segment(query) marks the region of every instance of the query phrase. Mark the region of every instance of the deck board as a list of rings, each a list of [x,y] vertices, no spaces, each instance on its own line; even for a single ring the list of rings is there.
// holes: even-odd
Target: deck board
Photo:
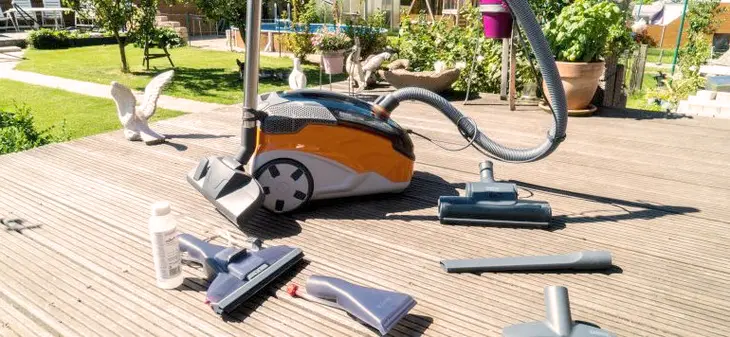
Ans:
[[[336,310],[289,297],[283,290],[289,281],[301,283],[312,274],[339,276],[360,284],[406,292],[417,298],[418,306],[390,333],[395,336],[499,336],[503,326],[543,318],[542,290],[549,284],[569,287],[574,318],[592,322],[623,336],[722,336],[728,332],[730,240],[727,202],[730,198],[730,122],[705,118],[665,119],[613,111],[592,118],[570,119],[568,139],[555,154],[539,162],[521,165],[497,163],[497,178],[519,182],[522,195],[551,202],[556,220],[552,231],[440,225],[435,217],[437,196],[463,193],[463,182],[477,180],[476,166],[483,157],[473,149],[453,154],[414,136],[417,160],[414,182],[403,194],[313,203],[309,209],[289,216],[274,216],[261,210],[242,233],[229,224],[183,178],[202,156],[234,153],[238,142],[240,112],[230,108],[157,122],[154,128],[173,137],[168,145],[152,146],[128,142],[116,131],[0,157],[0,216],[21,218],[36,228],[0,232],[0,333],[10,335],[130,335],[372,336],[376,334]],[[205,237],[224,227],[240,235],[258,236],[270,244],[287,244],[304,248],[307,262],[250,300],[224,321],[203,304],[205,284],[198,269],[184,267],[186,280],[181,290],[165,291],[155,287],[146,228],[149,204],[160,199],[171,200],[181,231]],[[582,274],[445,274],[437,262],[447,258],[563,253],[583,249],[611,249],[617,268],[610,273]],[[549,116],[526,105],[510,113],[501,102],[455,105],[468,112],[486,133],[510,144],[531,145],[545,139],[539,128],[549,124]],[[424,105],[404,103],[393,116],[402,125],[454,147],[465,142],[445,118]]]

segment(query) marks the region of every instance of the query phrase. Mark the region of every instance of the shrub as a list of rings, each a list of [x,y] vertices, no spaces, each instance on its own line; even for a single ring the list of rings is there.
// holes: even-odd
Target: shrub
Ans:
[[[60,135],[55,135],[50,132],[52,128],[38,131],[34,124],[34,120],[30,110],[24,106],[16,106],[17,112],[9,112],[0,110],[0,154],[10,153],[25,150],[55,142],[68,140],[68,135],[62,123]]]
[[[186,45],[175,30],[169,27],[154,27],[149,33],[149,42],[151,46],[160,47],[165,46],[168,48],[173,48]],[[145,35],[139,34],[133,34],[132,37],[133,45],[139,48],[143,48],[145,43]]]
[[[311,34],[307,33],[288,33],[284,39],[284,43],[287,49],[293,53],[295,57],[304,60],[307,54],[313,53],[313,47],[311,41]]]
[[[363,57],[373,54],[381,50],[388,44],[387,35],[387,31],[383,32],[383,28],[386,28],[386,12],[382,10],[377,10],[369,15],[366,19],[359,17],[355,19],[350,19],[346,22],[345,33],[353,40],[357,37],[360,43],[361,53]]]
[[[42,29],[31,31],[28,37],[28,42],[34,49],[61,49],[70,47],[70,39],[71,37],[69,32],[64,30],[54,30],[43,28]]]
[[[294,32],[287,34],[283,41],[286,48],[294,54],[296,58],[300,58],[303,62],[307,54],[313,53],[313,48],[311,40],[310,25],[317,19],[316,1],[312,0],[297,0],[292,2],[292,19]]]
[[[429,23],[423,11],[416,22],[412,22],[407,16],[401,19],[400,35],[397,41],[398,57],[410,60],[411,71],[426,71],[433,70],[435,61],[443,61],[452,67],[459,63],[465,65],[458,80],[454,83],[453,88],[457,90],[466,90],[471,75],[471,89],[475,92],[495,92],[499,91],[501,79],[501,42],[493,39],[486,39],[483,34],[483,26],[480,13],[477,7],[465,4],[460,13],[461,17],[467,24],[463,27],[448,24],[445,20]],[[524,83],[535,80],[523,52],[518,48],[517,57],[517,88],[521,89]],[[479,57],[474,65],[475,54]],[[475,72],[471,72],[473,64]]]

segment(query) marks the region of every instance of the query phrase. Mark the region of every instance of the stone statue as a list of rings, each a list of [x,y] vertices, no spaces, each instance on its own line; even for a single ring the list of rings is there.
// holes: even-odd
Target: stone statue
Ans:
[[[307,84],[307,79],[301,68],[301,62],[299,58],[293,58],[293,68],[288,80],[290,88],[294,90],[300,89],[304,89]]]
[[[132,91],[122,84],[115,82],[111,82],[111,94],[116,104],[117,108],[118,116],[123,126],[125,138],[131,141],[143,141],[148,145],[158,144],[165,141],[165,136],[157,133],[149,128],[148,121],[155,113],[157,101],[163,88],[170,82],[174,74],[174,70],[171,70],[160,74],[153,78],[151,82],[146,86],[141,105],[137,106],[137,101]]]
[[[359,43],[359,39],[355,36],[355,44],[353,48],[353,52],[348,56],[346,63],[346,69],[349,75],[351,81],[355,83],[358,88],[358,92],[363,91],[367,86],[374,85],[377,81],[375,75],[377,71],[385,60],[389,59],[393,54],[390,49],[378,54],[368,56],[366,60],[363,62],[360,54],[361,50]]]

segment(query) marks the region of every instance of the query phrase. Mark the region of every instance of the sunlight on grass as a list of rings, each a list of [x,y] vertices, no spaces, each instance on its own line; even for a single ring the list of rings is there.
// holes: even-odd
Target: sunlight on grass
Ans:
[[[39,50],[29,49],[25,55],[27,59],[19,64],[16,69],[73,79],[106,84],[116,81],[138,90],[143,90],[147,83],[157,74],[171,68],[166,58],[152,59],[149,72],[142,65],[142,50],[131,46],[126,48],[131,74],[121,74],[119,51],[116,45],[65,49],[61,50]],[[236,59],[244,59],[243,55],[239,53],[206,50],[190,47],[170,49],[172,59],[176,66],[173,81],[169,87],[165,89],[164,94],[201,101],[226,104],[240,103],[242,99],[242,82],[239,77]],[[292,66],[292,60],[287,57],[278,58],[262,56],[260,62],[260,68],[287,74],[283,80],[265,79],[260,81],[259,92],[266,92],[289,89],[287,78]],[[310,85],[318,84],[319,68],[315,65],[303,65]]]
[[[0,95],[0,109],[7,111],[16,111],[15,106],[24,104],[30,108],[36,124],[39,129],[45,129],[51,127],[60,127],[64,120],[67,128],[70,138],[77,138],[113,130],[120,129],[121,125],[117,116],[115,103],[111,100],[72,93],[66,91],[27,84],[14,81],[0,79],[0,92],[13,94]],[[181,112],[159,109],[152,120],[156,120],[180,116]]]

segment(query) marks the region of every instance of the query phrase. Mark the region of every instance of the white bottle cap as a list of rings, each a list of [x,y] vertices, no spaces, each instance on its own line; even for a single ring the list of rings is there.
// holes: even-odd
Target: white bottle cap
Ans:
[[[151,208],[151,212],[153,216],[164,216],[170,213],[170,206],[169,202],[165,201],[161,201],[154,203]]]

